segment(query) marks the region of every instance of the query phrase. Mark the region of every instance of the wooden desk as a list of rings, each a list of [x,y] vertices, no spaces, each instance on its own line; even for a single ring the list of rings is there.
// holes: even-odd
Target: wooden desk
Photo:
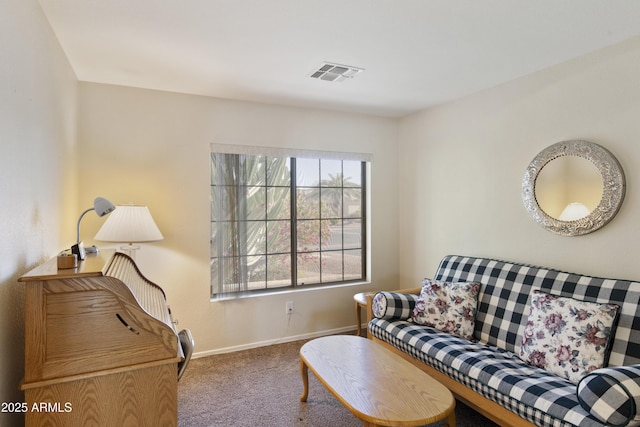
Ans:
[[[318,379],[338,400],[367,426],[419,426],[443,420],[451,427],[455,427],[455,400],[448,389],[418,368],[373,341],[358,336],[339,335],[319,338],[305,343],[300,350],[301,368],[304,390],[300,398],[304,403],[308,399],[308,370],[310,369]]]
[[[89,256],[74,269],[57,269],[57,259],[53,258],[20,278],[25,287],[25,376],[20,388],[25,391],[27,407],[25,418],[26,426],[124,426],[177,426],[177,381],[178,365],[184,358],[163,290],[143,277],[130,257],[106,250],[97,255]]]

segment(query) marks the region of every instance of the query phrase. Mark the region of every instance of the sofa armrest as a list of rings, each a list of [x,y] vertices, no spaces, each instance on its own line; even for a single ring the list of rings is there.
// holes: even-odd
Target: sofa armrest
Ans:
[[[628,366],[610,367],[595,370],[582,378],[577,387],[578,399],[582,407],[592,415],[605,424],[615,426],[624,426],[632,421],[640,419],[638,411],[640,407],[640,364]]]
[[[420,295],[412,293],[391,292],[385,291],[383,292],[379,292],[372,296],[371,311],[372,318],[373,317],[384,319],[408,319],[412,314],[417,300]]]
[[[409,288],[397,290],[392,292],[396,293],[407,294],[415,294],[419,295],[421,293],[422,287],[415,287],[413,288]]]

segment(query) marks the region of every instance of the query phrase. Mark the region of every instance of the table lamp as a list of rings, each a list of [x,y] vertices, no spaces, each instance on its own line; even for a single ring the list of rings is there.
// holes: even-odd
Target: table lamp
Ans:
[[[159,241],[165,239],[154,221],[148,208],[145,206],[130,204],[125,205],[119,205],[114,213],[109,216],[96,235],[95,240],[114,242],[125,242],[129,244],[119,248],[135,259],[135,251],[141,247],[133,243]]]

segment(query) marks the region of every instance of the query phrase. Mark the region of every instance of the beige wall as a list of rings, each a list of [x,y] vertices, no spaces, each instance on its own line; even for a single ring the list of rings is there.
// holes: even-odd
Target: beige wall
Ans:
[[[137,256],[142,271],[151,279],[165,288],[174,314],[183,326],[192,329],[198,355],[259,345],[332,331],[355,328],[352,294],[365,290],[395,287],[397,283],[397,239],[398,215],[396,199],[397,179],[397,121],[369,116],[265,105],[105,85],[82,83],[80,87],[79,124],[80,174],[92,178],[81,181],[79,200],[86,205],[98,194],[117,203],[132,202],[148,206],[165,237],[163,242],[145,244]],[[372,272],[375,284],[296,292],[228,301],[209,302],[209,151],[211,142],[372,153]],[[83,221],[83,238],[89,245],[103,219],[92,216]],[[289,319],[285,313],[285,301],[295,301],[295,314]],[[104,248],[110,244],[96,242]]]
[[[0,242],[0,402],[23,402],[23,394],[17,390],[24,368],[24,321],[23,286],[17,282],[18,277],[40,262],[72,244],[75,237],[75,221],[77,217],[75,160],[76,102],[76,78],[49,27],[36,1],[10,0],[0,3],[0,227],[1,234]],[[0,413],[0,426],[23,425],[21,414]]]
[[[640,39],[636,39],[451,103],[404,118],[401,122],[399,158],[400,166],[400,269],[402,286],[414,285],[422,278],[433,274],[441,257],[449,253],[474,255],[525,262],[595,275],[640,280],[637,262],[640,246],[640,202],[637,197],[640,165]],[[578,237],[561,237],[540,228],[524,209],[521,194],[521,183],[526,167],[538,152],[553,143],[570,139],[585,139],[603,145],[617,157],[625,171],[627,182],[626,198],[618,215],[605,227],[591,234]]]

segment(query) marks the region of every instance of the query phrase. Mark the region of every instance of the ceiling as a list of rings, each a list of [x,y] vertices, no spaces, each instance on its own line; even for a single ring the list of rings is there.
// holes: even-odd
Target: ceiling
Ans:
[[[267,0],[38,0],[79,80],[282,105],[312,107],[398,117],[471,94],[640,35],[640,1],[631,0]],[[325,61],[364,68],[356,77],[339,82],[329,82],[308,77]]]

